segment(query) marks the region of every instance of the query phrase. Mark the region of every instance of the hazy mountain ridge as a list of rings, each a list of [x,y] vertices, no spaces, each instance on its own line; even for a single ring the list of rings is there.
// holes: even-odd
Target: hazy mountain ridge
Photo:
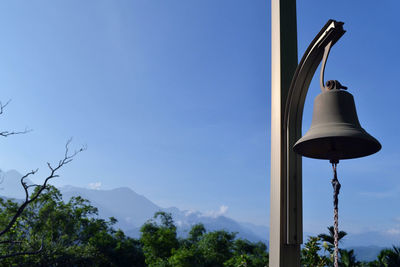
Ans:
[[[110,190],[95,190],[69,186],[59,188],[65,200],[67,200],[73,196],[80,196],[91,201],[92,204],[98,208],[100,217],[106,218],[113,216],[118,220],[117,227],[119,227],[133,237],[139,237],[139,227],[148,220],[152,218],[155,212],[160,211],[171,213],[178,229],[179,236],[185,236],[193,225],[199,223],[203,223],[208,231],[224,229],[228,231],[237,232],[238,237],[245,238],[254,241],[267,240],[268,236],[259,236],[251,231],[249,228],[234,220],[224,216],[210,216],[197,212],[184,210],[180,210],[176,207],[164,208],[158,206],[143,196],[138,194],[129,188],[123,187]]]
[[[129,236],[138,237],[140,233],[139,229],[146,221],[152,218],[155,212],[159,211],[163,211],[171,213],[178,229],[178,233],[181,237],[187,235],[192,225],[199,223],[203,223],[208,231],[213,231],[222,229],[233,232],[237,232],[237,236],[243,238],[253,241],[267,241],[269,232],[268,227],[262,226],[258,226],[248,223],[245,225],[225,216],[208,215],[195,211],[180,210],[175,207],[164,208],[157,205],[145,197],[126,187],[122,187],[109,190],[91,189],[72,186],[64,186],[59,188],[63,196],[64,201],[68,201],[73,196],[80,196],[83,198],[88,199],[93,206],[97,207],[101,218],[115,217],[118,221],[115,227],[122,228]],[[0,191],[0,195],[11,198],[20,199],[24,198],[25,194],[20,182],[21,174],[14,170],[3,172],[0,169],[0,177],[2,181],[0,187],[5,189]],[[255,229],[264,229],[263,234],[255,233],[251,230],[251,226]],[[28,178],[27,181],[28,185],[32,183]]]
[[[0,195],[2,195],[11,198],[21,199],[25,197],[25,192],[21,184],[21,180],[22,174],[15,170],[10,170],[6,172],[0,170]],[[33,184],[33,182],[28,178],[26,178],[25,181],[28,184]]]
[[[112,216],[118,220],[117,226],[124,230],[126,230],[140,226],[155,214],[155,212],[162,209],[143,196],[139,195],[129,188],[118,188],[110,190],[96,190],[69,186],[65,186],[60,188],[64,200],[68,200],[73,196],[80,196],[89,200],[92,204],[98,208],[100,217],[107,218]]]
[[[269,238],[269,228],[265,226],[261,226],[248,223],[238,222],[232,219],[222,215],[217,216],[209,215],[196,211],[180,210],[176,207],[164,208],[160,207],[145,197],[135,192],[130,188],[124,187],[108,190],[90,189],[71,186],[64,186],[59,188],[65,201],[74,196],[80,196],[90,201],[92,205],[98,208],[100,217],[104,218],[115,217],[118,221],[116,226],[122,229],[128,236],[137,237],[140,235],[140,226],[148,220],[152,218],[155,212],[160,211],[165,211],[171,213],[178,228],[178,234],[185,237],[193,224],[203,223],[207,230],[211,231],[224,229],[228,231],[237,232],[239,237],[248,239],[251,241],[262,241],[266,242]],[[393,243],[394,238],[384,232],[374,232],[370,231],[356,234],[348,233],[344,240],[343,247],[354,250],[358,260],[369,260],[374,259],[381,249],[395,245],[399,245],[399,242]],[[22,199],[24,196],[24,191],[20,183],[21,174],[14,170],[4,172],[0,170],[0,195],[9,198]],[[27,181],[28,184],[33,183],[28,178]]]
[[[357,246],[353,247],[348,247],[348,249],[353,249],[356,256],[356,259],[360,261],[372,261],[376,259],[377,259],[377,255],[379,254],[381,250],[385,249],[385,247],[375,246]]]

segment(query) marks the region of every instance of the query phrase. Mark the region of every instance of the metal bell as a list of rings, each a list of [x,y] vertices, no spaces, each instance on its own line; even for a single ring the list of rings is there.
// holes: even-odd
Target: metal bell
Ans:
[[[321,159],[328,159],[332,161],[362,157],[370,155],[377,152],[381,149],[381,144],[361,127],[358,119],[353,96],[348,92],[343,90],[345,87],[338,86],[331,90],[326,90],[317,96],[314,101],[314,106],[312,123],[310,128],[305,135],[296,142],[293,148],[295,152],[306,157]]]

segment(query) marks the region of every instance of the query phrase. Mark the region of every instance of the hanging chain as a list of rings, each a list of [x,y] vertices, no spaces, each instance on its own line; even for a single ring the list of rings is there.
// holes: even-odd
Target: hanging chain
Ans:
[[[338,244],[338,196],[340,191],[341,185],[337,177],[337,171],[336,169],[338,161],[331,161],[333,169],[334,175],[334,176],[331,182],[333,187],[334,193],[333,201],[334,203],[334,254],[334,267],[338,267],[338,251],[339,253]]]

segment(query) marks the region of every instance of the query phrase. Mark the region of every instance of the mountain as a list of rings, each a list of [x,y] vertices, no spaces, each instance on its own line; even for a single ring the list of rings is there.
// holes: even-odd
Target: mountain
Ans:
[[[205,215],[199,212],[180,210],[176,207],[164,208],[158,206],[143,196],[138,194],[129,188],[125,187],[109,190],[97,190],[68,186],[59,188],[65,201],[74,196],[80,196],[89,200],[92,204],[98,208],[100,217],[107,218],[113,216],[118,220],[117,227],[119,227],[129,235],[134,237],[138,237],[140,233],[140,226],[153,216],[155,212],[160,211],[170,212],[177,226],[179,236],[186,236],[193,225],[203,223],[206,229],[210,231],[219,230],[225,230],[238,233],[237,236],[243,238],[253,241],[267,240],[267,235],[259,236],[246,226],[232,219],[221,215],[215,216]]]
[[[268,235],[260,235],[252,230],[249,226],[250,224],[253,228],[262,227],[264,226],[257,226],[250,223],[244,223],[238,222],[232,219],[222,215],[216,216],[205,215],[200,212],[190,211],[182,211],[176,208],[168,208],[163,210],[172,214],[173,217],[178,228],[178,234],[182,236],[186,236],[190,230],[193,225],[200,223],[204,224],[205,228],[210,231],[220,230],[224,230],[232,232],[236,232],[238,237],[242,238],[247,239],[254,242],[260,241],[267,242]],[[268,227],[263,227],[267,229],[266,232],[269,232]]]
[[[80,196],[90,201],[92,205],[98,208],[100,217],[104,218],[115,217],[118,221],[117,226],[124,230],[141,226],[145,222],[153,216],[155,212],[163,209],[146,198],[125,187],[108,190],[96,190],[69,186],[65,186],[60,188],[64,200],[68,200],[73,196]]]
[[[208,215],[197,212],[181,210],[175,207],[165,208],[160,207],[145,197],[135,192],[130,188],[124,187],[108,190],[98,190],[83,188],[72,186],[64,186],[59,189],[63,196],[64,201],[68,201],[72,196],[80,196],[90,201],[93,206],[97,207],[101,218],[115,217],[118,221],[116,227],[120,228],[126,232],[129,236],[138,237],[140,234],[139,228],[148,220],[152,218],[155,212],[160,211],[171,213],[177,226],[178,233],[181,237],[187,235],[189,231],[194,224],[203,223],[208,231],[213,231],[222,229],[233,232],[237,232],[238,237],[245,238],[251,241],[266,241],[268,237],[268,228],[264,226],[258,226],[247,223],[241,223],[227,217],[223,216]],[[20,199],[24,198],[25,194],[20,182],[21,174],[14,170],[3,172],[0,169],[0,182],[2,181],[0,189],[0,195],[10,198]],[[32,184],[32,180],[26,179],[27,184]]]
[[[382,247],[390,247],[393,245],[399,246],[399,235],[397,234],[391,234],[383,232],[377,231],[364,231],[366,232],[356,233],[350,233],[345,237],[343,242],[347,246],[352,247],[356,247],[372,245]]]
[[[10,170],[6,172],[0,170],[0,195],[12,198],[20,199],[25,198],[25,192],[21,184],[20,180],[22,176],[20,173],[15,170]],[[33,184],[33,182],[28,178],[26,178],[25,181],[28,184]]]
[[[187,235],[192,225],[199,223],[203,223],[208,231],[224,229],[233,232],[237,232],[239,237],[247,239],[251,241],[262,241],[266,242],[269,238],[269,228],[265,226],[260,226],[249,223],[239,222],[228,217],[205,214],[195,211],[181,210],[175,207],[164,208],[157,205],[145,197],[135,192],[130,188],[124,187],[108,190],[98,190],[69,186],[65,186],[60,188],[64,200],[66,201],[73,196],[81,196],[90,201],[92,205],[98,208],[100,217],[104,218],[115,217],[118,221],[116,227],[121,228],[128,236],[137,237],[140,235],[140,226],[153,216],[156,211],[165,211],[171,213],[178,228],[178,233],[181,237]],[[359,260],[367,260],[375,257],[383,247],[390,247],[393,245],[399,245],[398,240],[398,236],[394,236],[383,232],[372,232],[350,233],[345,237],[343,245],[345,247],[354,249]],[[11,198],[20,199],[24,198],[24,191],[20,183],[21,174],[14,170],[4,172],[0,170],[0,195]],[[27,181],[28,184],[33,183],[28,178]],[[307,236],[305,232],[305,241]]]
[[[379,254],[381,250],[385,249],[385,247],[375,246],[357,246],[355,247],[349,247],[346,249],[353,249],[356,256],[356,259],[359,261],[372,261],[377,259],[377,255]]]

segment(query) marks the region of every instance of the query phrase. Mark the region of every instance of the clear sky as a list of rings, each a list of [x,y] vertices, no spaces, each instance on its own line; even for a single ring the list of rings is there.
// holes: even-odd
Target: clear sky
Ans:
[[[33,128],[30,134],[0,139],[0,167],[4,170],[15,169],[22,173],[40,167],[37,181],[46,174],[46,161],[55,161],[62,156],[64,144],[69,137],[74,136],[73,147],[87,145],[88,149],[61,172],[62,176],[54,184],[87,187],[94,183],[104,189],[127,186],[163,207],[171,206],[205,212],[220,210],[234,219],[265,225],[269,224],[270,139],[270,2],[263,0],[141,0],[119,1],[98,0],[72,1],[9,1],[0,3],[0,100],[12,100],[1,120],[1,130]],[[341,1],[299,1],[297,8],[299,59],[313,38],[329,18],[345,22],[346,34],[332,50],[326,69],[326,79],[339,79],[354,95],[361,123],[365,129],[381,141],[383,148],[378,154],[365,158],[340,162],[338,169],[342,185],[340,200],[341,227],[350,232],[377,230],[400,236],[400,218],[399,131],[399,87],[396,79],[400,73],[398,14],[400,3],[396,1]],[[331,170],[328,161],[304,160],[304,229],[309,232],[321,232],[332,223],[332,207]],[[309,91],[304,116],[304,132],[310,125],[313,99],[319,92],[318,74]]]

